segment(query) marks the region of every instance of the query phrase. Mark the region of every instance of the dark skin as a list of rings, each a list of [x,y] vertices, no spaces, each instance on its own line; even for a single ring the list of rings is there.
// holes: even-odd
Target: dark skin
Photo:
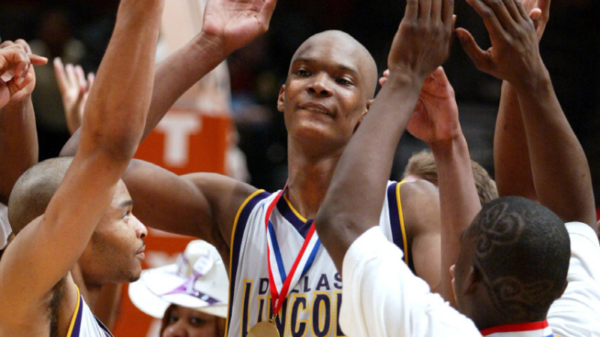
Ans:
[[[345,150],[336,169],[325,199],[315,221],[319,235],[341,274],[343,259],[348,248],[365,231],[378,224],[383,196],[380,192],[386,185],[385,177],[389,176],[394,151],[401,135],[406,127],[417,104],[423,83],[429,74],[447,58],[451,41],[453,1],[437,0],[408,1],[405,16],[395,37],[388,60],[389,76],[386,84],[380,92],[357,132]],[[417,118],[411,122],[415,130],[420,129],[419,124],[425,120]]]
[[[495,161],[498,174],[503,177],[497,181],[500,194],[513,193],[527,197],[535,196],[539,202],[553,211],[566,222],[579,221],[587,224],[597,232],[593,192],[588,162],[582,148],[566,118],[554,91],[549,74],[540,56],[538,44],[548,19],[549,1],[538,1],[536,5],[531,1],[524,2],[468,1],[483,18],[492,41],[492,47],[486,51],[481,50],[467,31],[462,29],[456,30],[465,50],[479,69],[506,81],[504,95],[507,101],[512,100],[515,107],[515,92],[517,97],[519,110],[499,115],[499,123],[502,127],[518,131],[510,135],[503,133],[496,134],[495,144],[500,145],[495,157],[503,159]],[[532,183],[521,185],[519,178],[525,174],[530,174]],[[515,160],[507,158],[504,149],[512,149]],[[539,17],[537,29],[529,16]],[[528,14],[524,6],[542,14]]]

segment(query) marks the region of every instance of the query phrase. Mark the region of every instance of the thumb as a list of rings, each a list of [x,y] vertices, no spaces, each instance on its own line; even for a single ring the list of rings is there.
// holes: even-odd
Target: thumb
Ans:
[[[456,28],[456,34],[460,41],[463,49],[473,62],[478,69],[485,71],[489,69],[489,65],[487,61],[487,53],[478,46],[470,32],[462,28]]]

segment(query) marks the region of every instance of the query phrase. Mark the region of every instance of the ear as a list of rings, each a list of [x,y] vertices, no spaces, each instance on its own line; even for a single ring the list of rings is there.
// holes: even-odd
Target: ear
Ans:
[[[482,278],[480,273],[477,269],[472,266],[470,266],[465,281],[465,295],[477,292],[479,287],[482,285],[481,282]]]
[[[281,112],[284,112],[285,100],[285,84],[281,86],[278,98],[277,105],[277,110]]]
[[[366,109],[361,115],[353,131],[354,132],[356,132],[359,126],[367,114],[371,106],[374,101],[374,99],[369,99],[367,102]]]

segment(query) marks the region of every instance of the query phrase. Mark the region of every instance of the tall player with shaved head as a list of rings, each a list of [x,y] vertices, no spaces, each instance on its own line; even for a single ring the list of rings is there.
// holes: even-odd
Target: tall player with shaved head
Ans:
[[[136,213],[142,221],[152,227],[205,239],[217,247],[230,269],[230,304],[227,336],[263,336],[266,330],[288,336],[343,336],[338,320],[341,297],[342,282],[329,255],[321,246],[311,220],[318,212],[341,154],[368,110],[373,98],[377,82],[377,70],[373,58],[365,48],[348,34],[338,31],[327,31],[311,37],[299,47],[291,62],[287,79],[280,92],[276,107],[283,114],[288,132],[288,183],[282,190],[271,194],[239,181],[218,174],[198,173],[179,176],[146,162],[133,160],[123,177],[136,203]],[[233,16],[226,10],[215,10],[217,1],[208,2],[202,33],[157,68],[154,93],[146,126],[146,132],[152,129],[175,100],[191,85],[231,53],[265,30],[275,4],[274,0],[254,1],[229,1],[239,5],[228,8],[245,14]],[[438,194],[434,185],[424,181],[402,184],[391,181],[382,193],[386,196],[381,212],[381,225],[388,238],[405,251],[405,262],[435,290],[440,291],[439,210]],[[75,137],[63,154],[72,153],[77,143]],[[199,45],[207,46],[209,53],[197,51]]]

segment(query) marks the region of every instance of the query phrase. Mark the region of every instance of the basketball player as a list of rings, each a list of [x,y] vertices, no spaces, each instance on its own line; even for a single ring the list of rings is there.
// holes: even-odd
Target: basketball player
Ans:
[[[244,336],[259,322],[274,320],[280,332],[287,335],[343,336],[337,319],[341,301],[341,278],[327,253],[321,249],[313,233],[311,220],[318,210],[340,155],[370,105],[377,81],[376,64],[365,48],[344,32],[330,31],[313,36],[300,46],[292,60],[286,84],[282,87],[277,105],[284,115],[288,132],[289,178],[285,193],[279,197],[238,181],[217,174],[197,173],[180,177],[144,161],[133,161],[123,178],[136,201],[136,210],[141,220],[156,228],[205,239],[217,247],[230,268],[231,291],[228,336]],[[407,251],[405,262],[437,289],[440,274],[439,251],[439,205],[436,187],[424,181],[402,185],[392,182],[383,192],[388,197],[381,211],[381,219],[388,238]],[[205,40],[207,25],[215,2],[209,2],[206,13],[204,31],[189,45],[165,61],[173,70],[158,81],[158,71],[152,107],[145,130],[151,130],[171,104],[186,88],[181,83],[193,83],[192,77],[201,75],[219,62],[213,58],[204,59],[194,56],[195,45]],[[306,275],[299,266],[293,283],[287,287],[288,294],[274,295],[277,286],[282,287],[299,255],[304,262],[313,261],[312,266],[306,266]],[[229,29],[223,39],[241,34],[241,30]],[[312,236],[311,248],[299,254],[305,241],[309,242]],[[267,239],[267,217],[272,224],[271,238]],[[63,153],[68,153],[76,147],[76,137]],[[224,48],[213,54],[225,56],[232,50]],[[267,255],[267,240],[278,247],[269,249],[273,256]],[[257,17],[268,20],[266,10]],[[273,306],[273,296],[282,299]],[[212,43],[216,46],[230,45],[226,43]],[[274,237],[286,244],[274,243]],[[270,275],[280,279],[270,279]]]
[[[90,95],[81,133],[81,147],[74,159],[63,158],[46,161],[31,168],[18,180],[11,194],[9,216],[16,237],[8,246],[0,264],[0,336],[110,336],[110,332],[93,316],[88,305],[93,306],[95,297],[104,283],[132,281],[140,276],[144,245],[142,239],[146,233],[145,227],[131,214],[132,201],[120,177],[126,168],[140,141],[151,94],[155,52],[163,0],[142,1],[124,0],[120,4],[114,33],[99,71],[96,84]],[[76,276],[83,279],[79,289],[73,280]],[[131,66],[129,57],[135,58],[135,67]]]
[[[445,254],[460,252],[454,269],[456,298],[459,310],[471,318],[484,336],[553,336],[552,331],[569,336],[600,336],[597,313],[600,303],[597,287],[600,271],[595,263],[600,255],[600,248],[595,238],[595,226],[589,169],[581,147],[567,122],[557,101],[546,70],[539,56],[533,24],[519,1],[503,2],[487,0],[469,2],[484,19],[492,38],[493,48],[485,52],[477,48],[470,34],[463,30],[459,34],[465,48],[479,68],[511,82],[518,96],[526,137],[518,141],[529,146],[530,161],[497,166],[507,178],[515,167],[529,171],[535,187],[535,193],[541,201],[554,209],[568,224],[547,208],[523,198],[507,197],[496,200],[485,206],[470,226],[466,226],[479,207],[465,143],[458,122],[452,91],[442,72],[434,79],[438,89],[437,103],[418,110],[409,124],[409,130],[431,145],[438,166],[443,223],[442,244],[446,244]],[[376,185],[385,183],[374,179],[362,189],[354,188],[350,171],[373,163],[374,156],[360,158],[359,153],[370,153],[363,142],[350,143],[341,161],[317,221],[325,246],[341,255],[338,265],[343,268],[344,286],[343,326],[358,336],[396,334],[410,336],[448,335],[448,327],[459,320],[448,321],[448,309],[440,306],[441,299],[432,297],[424,283],[416,280],[398,260],[402,254],[387,242],[376,226],[375,207],[364,206],[364,194],[378,195]],[[358,132],[371,147],[382,150],[384,128],[393,136],[399,127],[381,123],[371,134]],[[376,161],[391,166],[393,145]],[[377,124],[368,116],[362,128]],[[569,268],[569,236],[573,250]],[[345,233],[334,232],[340,225],[343,221]],[[569,281],[576,281],[576,287],[567,286],[567,268]],[[556,189],[571,189],[568,194],[557,193]],[[459,329],[471,328],[465,321]],[[339,206],[339,201],[345,201],[345,207]],[[356,177],[364,183],[366,177]]]
[[[35,73],[32,65],[47,63],[46,59],[32,54],[28,44],[23,40],[5,41],[0,45],[0,164],[0,216],[0,258],[5,247],[12,236],[12,231],[8,222],[8,210],[6,206],[13,187],[19,176],[30,167],[37,162],[38,151],[37,140],[37,133],[35,127],[35,117],[31,100],[31,94],[35,87]],[[19,72],[15,77],[15,70]]]

